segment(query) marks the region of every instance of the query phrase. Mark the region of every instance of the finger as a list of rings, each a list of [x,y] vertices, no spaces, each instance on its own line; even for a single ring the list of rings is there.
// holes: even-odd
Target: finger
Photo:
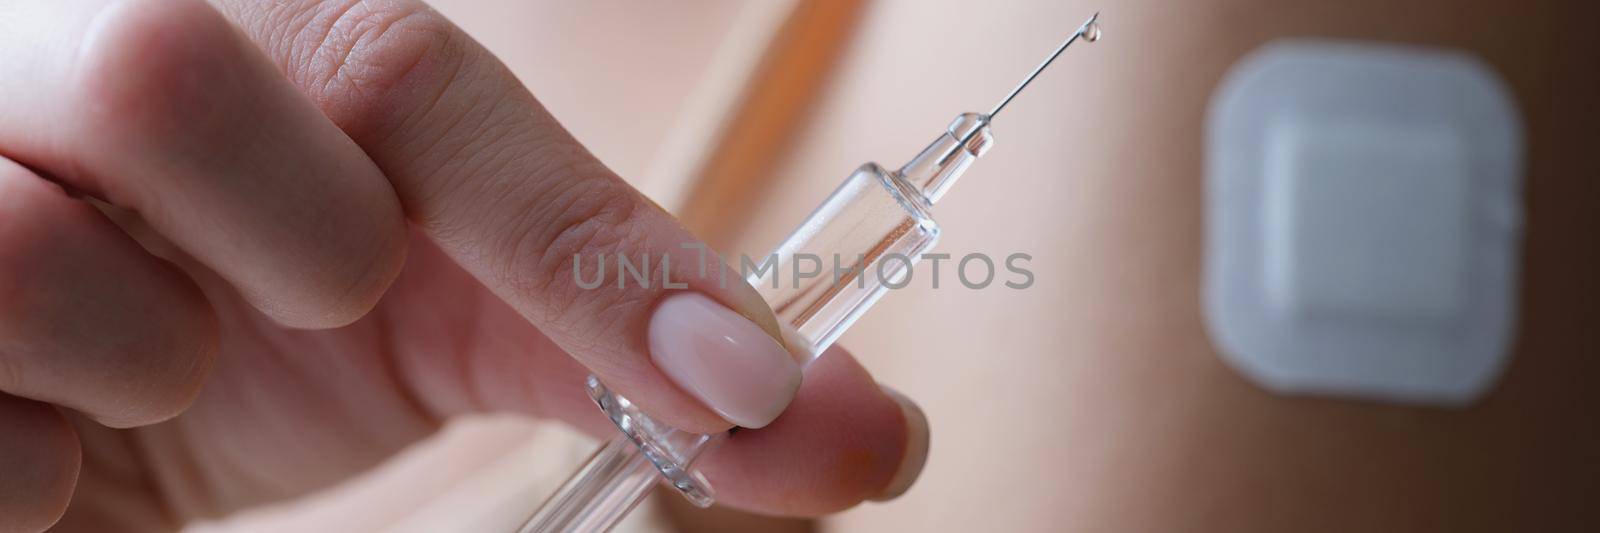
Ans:
[[[725,504],[770,514],[815,515],[842,509],[866,499],[889,499],[906,491],[917,477],[928,452],[928,421],[913,403],[877,384],[845,350],[832,348],[808,368],[806,379],[794,401],[778,419],[759,430],[740,430],[700,461]],[[419,333],[414,340],[394,346],[397,372],[428,411],[444,416],[475,411],[519,411],[559,418],[602,440],[617,435],[617,427],[599,411],[581,388],[584,370],[499,301],[472,291],[466,298],[445,288],[460,285],[424,283],[439,276],[466,276],[458,270],[437,268],[447,260],[432,244],[417,245],[407,269],[425,269],[402,276],[389,302],[403,308],[432,304],[437,313],[385,315],[392,329]]]
[[[49,405],[0,394],[0,449],[0,532],[34,532],[46,530],[62,516],[71,498],[78,474],[81,458],[79,443],[71,427],[61,414]]]
[[[812,364],[796,399],[785,413],[765,429],[738,431],[706,458],[701,466],[718,493],[719,503],[769,514],[815,516],[843,510],[866,500],[887,500],[903,494],[919,476],[929,449],[929,426],[919,407],[898,393],[878,386],[869,375],[847,352],[834,348]]]
[[[30,82],[6,84],[0,92],[8,111],[0,114],[0,151],[110,203],[138,212],[149,225],[236,287],[253,305],[291,327],[328,327],[352,322],[373,305],[400,268],[404,255],[404,218],[392,191],[376,166],[221,15],[200,0],[81,0],[73,2],[29,2],[12,8],[0,25],[0,46],[9,59],[0,65],[0,78]]]
[[[97,210],[7,159],[0,158],[0,391],[78,410],[105,424],[120,427],[153,423],[178,414],[196,398],[214,357],[217,333],[211,310],[193,282],[174,267],[149,254]]]
[[[764,425],[787,404],[799,382],[799,369],[774,339],[780,338],[774,319],[758,295],[713,257],[701,277],[698,251],[682,247],[700,241],[584,151],[494,57],[431,9],[415,1],[389,0],[347,2],[218,0],[221,6],[279,65],[289,78],[366,151],[388,176],[406,211],[450,256],[612,387],[672,425],[696,431],[718,431],[732,422],[751,427]],[[587,290],[573,278],[576,270],[592,279],[600,257],[648,258],[649,282],[614,283],[618,265],[609,264],[607,282]],[[661,258],[670,256],[670,279],[687,287],[669,300],[661,279]],[[574,258],[590,263],[577,268]]]

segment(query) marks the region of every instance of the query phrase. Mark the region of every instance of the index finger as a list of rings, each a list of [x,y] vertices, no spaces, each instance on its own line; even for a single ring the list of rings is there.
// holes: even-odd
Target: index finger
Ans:
[[[608,384],[666,422],[691,431],[717,432],[732,423],[759,428],[783,410],[799,385],[799,367],[782,348],[776,321],[757,293],[727,271],[702,277],[697,238],[599,162],[574,140],[498,60],[436,12],[419,2],[398,0],[264,2],[221,0],[218,4],[317,105],[367,153],[389,179],[406,213],[452,258]],[[649,280],[584,287],[575,278],[576,262],[620,258],[646,262]],[[687,295],[670,295],[662,276],[685,284]],[[727,269],[719,260],[707,267]]]

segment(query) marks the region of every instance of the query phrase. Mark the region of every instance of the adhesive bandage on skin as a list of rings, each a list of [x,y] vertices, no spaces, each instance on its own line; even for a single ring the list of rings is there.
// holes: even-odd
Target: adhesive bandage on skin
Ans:
[[[1417,48],[1319,41],[1279,41],[1254,52],[1233,67],[1212,97],[1206,127],[1206,225],[1204,307],[1208,329],[1223,358],[1249,379],[1271,391],[1441,405],[1465,405],[1486,394],[1507,362],[1514,324],[1521,221],[1521,126],[1507,88],[1486,65],[1465,54]]]

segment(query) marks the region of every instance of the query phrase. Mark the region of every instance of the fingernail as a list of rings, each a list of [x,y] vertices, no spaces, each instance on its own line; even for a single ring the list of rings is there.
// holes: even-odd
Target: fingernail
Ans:
[[[647,331],[652,361],[674,382],[730,422],[742,427],[759,428],[768,424],[784,410],[793,398],[802,380],[800,367],[785,348],[757,325],[705,295],[687,292],[666,297],[654,311]]]
[[[886,394],[900,406],[906,420],[906,449],[896,473],[881,494],[871,499],[875,501],[887,501],[903,495],[917,480],[926,462],[930,443],[930,428],[926,417],[921,409],[911,400],[899,392],[884,386],[880,386]]]

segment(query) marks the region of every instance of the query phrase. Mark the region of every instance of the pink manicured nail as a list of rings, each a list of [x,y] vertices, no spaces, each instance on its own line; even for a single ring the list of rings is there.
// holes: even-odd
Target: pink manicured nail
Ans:
[[[648,328],[649,349],[654,363],[677,384],[727,420],[741,427],[758,428],[767,425],[783,411],[793,398],[801,382],[801,370],[787,350],[757,325],[705,295],[686,292],[666,297],[655,310]]]
[[[909,490],[920,475],[927,460],[930,441],[930,428],[926,417],[920,407],[904,395],[888,387],[880,385],[884,392],[899,405],[905,417],[907,434],[907,447],[898,470],[882,493],[870,499],[877,501],[886,501],[899,497]]]

